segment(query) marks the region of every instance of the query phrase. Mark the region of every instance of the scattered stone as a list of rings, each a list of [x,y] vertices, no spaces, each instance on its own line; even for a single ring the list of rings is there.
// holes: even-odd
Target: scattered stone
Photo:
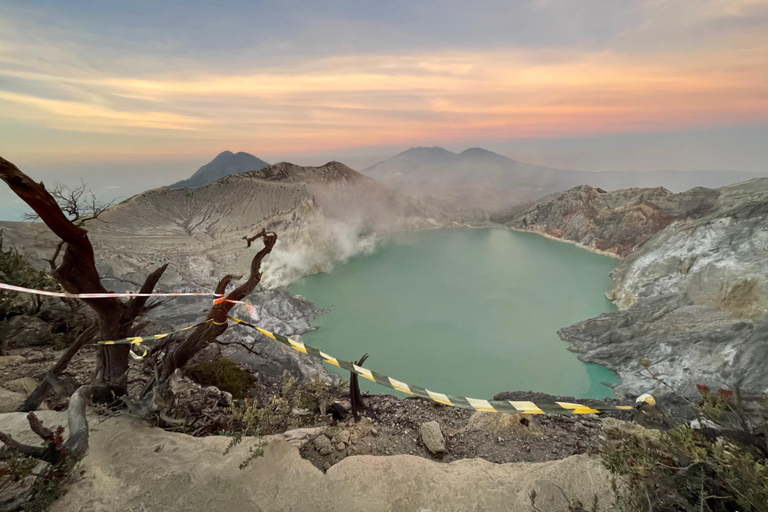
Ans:
[[[33,378],[29,377],[24,377],[12,380],[5,383],[4,386],[8,390],[23,394],[26,396],[28,396],[37,388],[38,384]]]
[[[342,442],[335,444],[335,449],[338,451],[343,451],[346,447],[345,443],[340,443]]]
[[[311,427],[307,428],[293,429],[282,434],[282,438],[289,443],[299,448],[309,441],[309,439],[322,429],[322,427]],[[322,437],[326,436],[320,435],[315,439]]]
[[[0,387],[0,413],[8,413],[17,411],[26,399],[25,395]]]
[[[314,446],[321,456],[329,455],[333,450],[331,442],[326,435],[319,435],[314,442]]]
[[[446,449],[445,440],[441,431],[439,423],[435,421],[432,421],[421,424],[420,430],[422,441],[429,451],[435,455],[441,455],[445,453]]]
[[[349,444],[350,438],[350,432],[346,430],[341,430],[334,436],[331,441],[333,444],[337,444],[341,443],[345,444]]]
[[[20,363],[25,361],[25,357],[18,355],[10,355],[6,356],[0,356],[0,368],[11,365]]]
[[[470,418],[468,424],[461,430],[461,434],[476,431],[486,431],[494,434],[523,435],[528,435],[539,431],[530,415],[524,414],[503,414],[476,412]]]

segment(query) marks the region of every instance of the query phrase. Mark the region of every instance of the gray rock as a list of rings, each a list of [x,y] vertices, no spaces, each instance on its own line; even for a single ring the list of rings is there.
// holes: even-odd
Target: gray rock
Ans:
[[[331,441],[334,444],[342,443],[349,444],[350,440],[350,432],[347,430],[341,430],[335,435]]]
[[[621,309],[560,330],[561,338],[570,342],[582,361],[598,363],[617,372],[621,378],[616,395],[663,394],[669,390],[647,374],[638,362],[647,358],[655,375],[686,396],[697,396],[695,384],[706,384],[715,388],[738,385],[743,391],[760,394],[768,389],[768,304],[768,178],[761,178],[715,190],[696,188],[677,195],[663,189],[630,189],[607,193],[590,187],[579,187],[542,202],[513,218],[509,226],[572,241],[589,247],[627,257],[612,271],[613,283],[607,294]]]
[[[53,339],[51,332],[51,325],[39,317],[26,315],[20,315],[12,318],[6,323],[10,333],[4,341],[6,346],[26,347],[52,343]]]
[[[0,413],[8,413],[17,411],[24,402],[27,397],[23,394],[8,390],[4,388],[0,387]]]
[[[446,449],[445,439],[444,438],[439,423],[435,421],[431,421],[422,424],[420,428],[421,438],[423,443],[430,452],[435,455],[441,455],[445,453]]]
[[[333,450],[332,444],[330,440],[327,436],[323,435],[319,435],[314,441],[313,445],[316,450],[322,455],[326,455],[330,454]]]
[[[697,188],[676,195],[665,188],[628,189],[609,192],[585,184],[553,196],[514,216],[507,224],[512,228],[540,233],[556,238],[572,241],[592,249],[624,257],[635,250],[657,233],[676,220],[691,217],[700,217],[713,208],[719,191]]]
[[[6,389],[29,396],[37,387],[38,383],[33,378],[29,377],[24,377],[12,380],[5,383],[4,386]]]

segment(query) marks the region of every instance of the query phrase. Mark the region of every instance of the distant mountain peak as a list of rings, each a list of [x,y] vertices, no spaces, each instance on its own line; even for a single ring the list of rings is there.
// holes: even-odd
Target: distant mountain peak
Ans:
[[[252,171],[257,171],[269,165],[268,163],[246,152],[241,152],[235,153],[227,150],[220,153],[210,162],[203,166],[188,179],[173,184],[168,188],[185,188],[190,187],[195,188],[204,186],[212,183],[226,176]]]

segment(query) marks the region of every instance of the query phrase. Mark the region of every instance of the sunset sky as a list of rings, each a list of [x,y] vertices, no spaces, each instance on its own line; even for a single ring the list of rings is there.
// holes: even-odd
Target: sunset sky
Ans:
[[[588,170],[707,169],[768,170],[768,2],[756,0],[604,0],[456,1],[450,0],[366,1],[153,1],[108,2],[93,0],[1,2],[0,7],[0,154],[23,168],[47,176],[141,171],[166,184],[187,176],[222,150],[247,151],[270,162],[285,160],[317,165],[334,158],[361,168],[415,145],[439,145],[456,151],[479,145],[520,160],[557,167]]]

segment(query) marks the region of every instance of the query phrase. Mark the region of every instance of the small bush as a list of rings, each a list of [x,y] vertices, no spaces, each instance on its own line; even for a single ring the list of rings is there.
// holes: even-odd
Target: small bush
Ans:
[[[199,384],[206,386],[215,386],[219,389],[230,393],[236,399],[240,399],[244,398],[248,395],[248,391],[254,383],[255,379],[253,375],[247,371],[240,368],[232,361],[224,359],[208,361],[198,363],[186,370],[187,376]]]
[[[283,375],[283,384],[278,396],[273,397],[268,403],[261,407],[254,399],[246,399],[243,403],[232,405],[232,416],[237,429],[224,433],[233,437],[226,449],[225,454],[242,441],[245,436],[262,436],[276,433],[303,426],[312,421],[312,414],[319,411],[321,403],[328,398],[329,392],[325,383],[318,379],[306,385],[298,385],[296,380],[286,372]],[[263,444],[260,442],[251,447],[249,457],[239,465],[242,470],[254,459],[263,455]]]
[[[739,393],[722,389],[712,394],[707,386],[699,385],[701,401],[693,406],[700,424],[710,425],[699,430],[686,425],[679,425],[656,436],[642,430],[627,430],[622,432],[616,442],[608,445],[602,455],[603,463],[626,484],[617,498],[623,510],[655,511],[738,512],[768,512],[768,448],[765,444],[765,419],[753,414],[749,419]]]

